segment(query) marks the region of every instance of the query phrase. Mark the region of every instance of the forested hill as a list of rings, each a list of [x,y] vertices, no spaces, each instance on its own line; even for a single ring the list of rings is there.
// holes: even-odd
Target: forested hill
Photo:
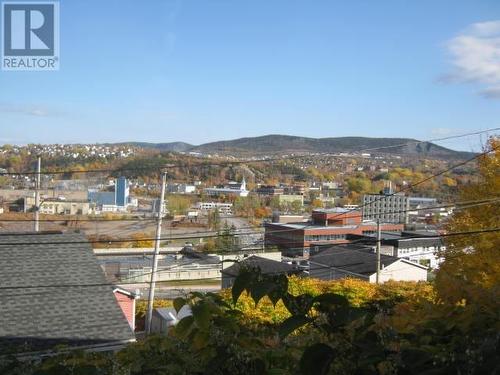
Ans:
[[[213,142],[195,146],[180,142],[154,144],[133,142],[129,143],[135,146],[158,149],[164,151],[185,151],[207,153],[240,154],[252,155],[263,154],[290,153],[314,152],[327,153],[358,152],[406,155],[426,155],[441,158],[458,158],[462,159],[472,157],[473,153],[452,150],[429,142],[418,143],[418,140],[405,138],[379,138],[357,137],[313,138],[283,135],[264,135],[266,136],[241,138],[233,140]]]

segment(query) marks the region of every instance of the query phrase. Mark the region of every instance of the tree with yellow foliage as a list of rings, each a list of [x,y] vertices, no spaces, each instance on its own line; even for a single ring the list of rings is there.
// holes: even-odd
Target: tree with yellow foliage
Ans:
[[[446,239],[447,250],[443,252],[444,261],[437,275],[436,286],[442,299],[451,303],[462,301],[466,303],[473,303],[477,302],[481,304],[500,301],[500,263],[499,259],[500,251],[500,234],[496,232],[490,232],[471,235],[451,236]],[[460,201],[500,199],[500,138],[491,138],[487,147],[491,152],[480,157],[478,164],[480,179],[478,183],[471,184],[462,188],[460,194]],[[458,232],[477,231],[500,227],[500,201],[496,200],[488,204],[468,208],[456,212],[448,223],[446,228],[448,232]]]
[[[311,206],[313,209],[322,208],[324,207],[323,202],[321,201],[322,200],[317,198],[315,199],[311,202]]]
[[[151,238],[154,236],[151,234],[149,235],[145,233],[135,233],[131,236],[134,241],[132,243],[132,247],[135,248],[149,248],[154,246],[154,242]]]

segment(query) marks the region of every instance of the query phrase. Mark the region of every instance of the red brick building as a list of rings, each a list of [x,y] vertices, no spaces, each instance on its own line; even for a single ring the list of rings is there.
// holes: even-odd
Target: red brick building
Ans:
[[[314,245],[335,244],[350,242],[345,237],[350,234],[365,235],[372,234],[376,232],[377,227],[375,222],[362,221],[362,215],[360,211],[356,210],[348,210],[341,208],[314,210],[310,222],[288,223],[272,223],[266,224],[265,231],[265,241],[266,245],[276,245],[283,251],[285,255],[308,255],[310,247],[314,249]],[[404,228],[404,224],[388,224],[382,223],[381,230],[385,232],[401,232]]]

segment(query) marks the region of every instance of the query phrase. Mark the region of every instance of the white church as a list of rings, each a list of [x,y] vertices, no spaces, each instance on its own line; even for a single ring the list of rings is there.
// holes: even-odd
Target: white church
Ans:
[[[240,183],[232,181],[227,184],[223,186],[209,188],[205,188],[204,191],[208,196],[233,196],[244,197],[248,196],[249,192],[246,188],[246,182],[244,177]]]

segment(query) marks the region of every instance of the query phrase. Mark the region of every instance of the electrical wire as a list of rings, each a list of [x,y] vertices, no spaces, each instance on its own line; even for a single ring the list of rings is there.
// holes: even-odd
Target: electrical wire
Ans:
[[[46,219],[42,219],[36,220],[39,222],[135,222],[139,223],[146,222],[156,222],[157,218],[90,218],[66,218]],[[34,222],[36,219],[6,219],[2,218],[0,213],[0,222]]]
[[[479,154],[467,160],[451,166],[442,171],[427,177],[417,182],[395,192],[391,194],[385,195],[380,198],[366,203],[353,209],[351,209],[333,216],[332,218],[338,217],[346,214],[350,212],[356,211],[366,206],[371,205],[388,197],[393,196],[406,190],[412,189],[412,188],[428,181],[443,174],[477,159],[480,157],[484,156],[497,149],[500,148],[500,144],[499,146],[493,147],[492,149]]]
[[[402,192],[406,190],[411,189],[434,178],[439,176],[458,167],[466,164],[488,154],[496,149],[500,148],[500,144],[499,146],[493,147],[492,149],[479,154],[467,160],[457,164],[451,166],[442,171],[427,177],[419,181],[391,194],[384,196],[378,199],[368,202],[354,209],[351,209],[333,216],[332,218],[338,217],[346,214],[350,212],[356,211],[362,208],[373,204],[386,198]],[[130,240],[113,240],[103,241],[104,243],[107,242],[109,243],[114,242],[133,242],[134,238]],[[178,239],[187,239],[179,237]],[[100,241],[91,241],[95,243]],[[210,237],[209,235],[205,237]],[[193,238],[192,236],[188,238]]]
[[[432,179],[440,176],[450,171],[459,167],[467,164],[481,157],[485,156],[494,151],[500,149],[500,145],[498,145],[471,158],[459,163],[453,165],[439,172],[429,176],[413,184],[411,184],[390,194],[384,195],[379,198],[369,202],[363,204],[359,206],[355,209],[351,209],[332,217],[333,218],[343,215],[350,212],[355,211],[367,206],[371,205],[375,203],[393,196],[399,193],[412,189],[416,186],[420,185]]]
[[[122,219],[118,218],[111,218],[107,219],[103,218],[61,218],[59,219],[40,219],[39,222],[72,222],[76,223],[81,222],[135,222],[139,223],[152,221],[156,223],[157,218],[126,218]],[[497,201],[496,197],[489,200],[486,198],[484,199],[469,201],[461,201],[451,202],[448,204],[436,206],[430,206],[419,208],[410,209],[395,211],[388,211],[377,215],[393,214],[409,212],[453,207],[457,205],[475,202]],[[4,219],[0,217],[0,222],[35,222],[34,218],[26,219]],[[236,229],[255,229],[254,225],[246,227],[240,227]],[[356,215],[354,216],[349,216],[349,218],[363,217],[363,215]],[[359,209],[355,208],[354,211]]]
[[[222,236],[229,236],[234,237],[265,234],[266,235],[277,233],[281,234],[288,232],[294,232],[298,230],[297,228],[290,228],[288,229],[275,229],[277,230],[242,232],[243,233],[234,232],[226,234],[215,231],[186,232],[185,235],[177,235],[159,238],[162,241],[185,240],[203,238],[216,238]],[[99,239],[83,241],[32,242],[0,242],[0,249],[2,246],[25,245],[37,245],[42,244],[46,245],[59,244],[84,244],[88,243],[92,244],[99,243],[123,243],[147,241],[154,241],[157,239],[152,237],[150,238],[143,238],[139,239],[135,238],[121,239],[111,239],[99,240]],[[0,239],[3,237],[16,237],[37,236],[41,236],[45,233],[33,233],[0,233]],[[464,207],[457,209],[464,209],[481,205],[490,204],[500,199],[492,200]],[[300,230],[315,226],[315,224],[307,224]],[[414,209],[404,211],[417,211]],[[423,208],[416,210],[427,210]],[[278,222],[274,225],[280,225]]]
[[[0,290],[23,289],[48,288],[59,288],[82,287],[114,286],[125,285],[132,285],[145,283],[147,282],[141,282],[135,281],[131,282],[127,282],[127,280],[135,279],[140,277],[152,275],[153,273],[152,271],[134,275],[121,279],[114,283],[109,282],[101,283],[95,283],[81,284],[77,283],[67,284],[45,284],[26,286],[6,286],[4,287],[0,286]],[[176,264],[169,267],[165,268],[158,269],[155,273],[159,273],[169,271],[177,268],[183,266],[190,265],[195,263],[199,263],[200,259],[193,259],[193,260],[183,264]],[[231,251],[240,251],[250,245],[242,245],[240,246],[233,246]],[[212,264],[217,265],[223,264],[228,261],[221,261]],[[2,294],[0,297],[5,297],[6,295]],[[217,255],[223,255],[222,253]],[[227,254],[230,255],[231,253]]]
[[[437,142],[451,139],[460,138],[473,135],[478,135],[484,133],[500,130],[500,126],[496,128],[493,128],[481,131],[472,132],[459,135],[436,138],[425,141],[410,141],[403,143],[398,144],[389,146],[384,146],[372,148],[366,148],[359,151],[360,152],[392,148],[405,146],[411,144],[419,144],[424,143]]]
[[[117,284],[107,283],[99,283],[81,284],[76,283],[72,284],[46,284],[42,285],[20,286],[0,286],[0,290],[32,289],[37,288],[56,288],[79,287],[93,287],[106,285],[107,286],[112,286]],[[476,235],[486,233],[500,232],[500,227],[495,228],[489,228],[470,231],[456,232],[452,232],[444,234],[437,235],[436,237],[446,237],[468,235]],[[429,236],[410,236],[404,238],[406,239],[412,239],[429,238]],[[132,284],[139,284],[136,282],[124,282],[123,285]],[[151,274],[151,272],[143,274],[146,275]],[[161,271],[160,269],[155,272]],[[139,276],[135,275],[134,278]],[[122,284],[120,281],[118,284]]]

